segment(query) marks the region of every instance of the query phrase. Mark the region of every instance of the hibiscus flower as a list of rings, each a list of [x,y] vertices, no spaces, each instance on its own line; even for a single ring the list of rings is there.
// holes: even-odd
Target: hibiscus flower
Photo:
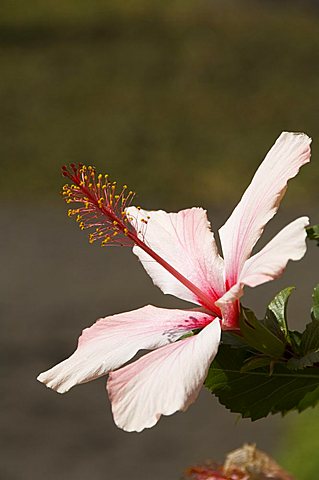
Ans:
[[[217,353],[222,330],[239,330],[240,299],[245,285],[253,287],[276,278],[283,272],[288,260],[300,260],[306,251],[306,227],[309,223],[307,217],[299,218],[288,225],[257,253],[252,256],[252,251],[266,224],[275,214],[286,189],[287,181],[298,173],[300,167],[310,160],[310,138],[304,134],[283,132],[279,137],[258,169],[239,203],[219,232],[223,258],[219,253],[204,209],[195,207],[174,213],[162,211],[146,211],[138,207],[129,206],[134,194],[125,187],[116,195],[116,182],[111,183],[106,176],[96,175],[93,167],[71,165],[70,170],[65,167],[62,173],[72,181],[72,185],[65,185],[63,193],[68,203],[75,202],[78,208],[68,210],[70,215],[76,215],[81,228],[94,228],[89,241],[101,241],[102,245],[116,244],[133,246],[133,250],[154,282],[163,292],[195,304],[195,308],[182,310],[158,308],[150,305],[133,311],[102,318],[89,328],[85,329],[79,339],[77,348],[71,356],[38,377],[40,381],[61,394],[77,384],[84,383],[109,373],[107,388],[116,425],[128,431],[140,431],[156,424],[161,415],[170,415],[177,411],[185,410],[194,402],[205,380],[210,365]],[[124,366],[140,349],[151,351],[132,363]]]

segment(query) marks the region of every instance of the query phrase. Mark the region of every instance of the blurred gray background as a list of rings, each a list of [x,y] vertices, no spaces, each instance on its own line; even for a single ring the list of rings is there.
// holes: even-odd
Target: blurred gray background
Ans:
[[[291,183],[281,209],[265,233],[260,245],[296,216],[309,214],[313,223],[318,223],[318,120],[319,30],[317,2],[218,1],[192,0],[166,2],[139,0],[131,2],[78,1],[14,2],[4,0],[0,10],[0,120],[1,144],[0,206],[2,223],[0,308],[3,327],[1,342],[2,370],[0,476],[3,480],[177,479],[188,465],[210,458],[221,461],[226,452],[250,441],[285,463],[302,480],[312,479],[318,465],[315,452],[318,447],[318,410],[299,416],[290,413],[284,420],[277,416],[253,423],[228,413],[206,390],[186,413],[162,418],[156,427],[136,435],[123,432],[114,427],[103,379],[76,388],[62,397],[35,381],[37,374],[72,353],[81,330],[99,317],[150,304],[167,307],[186,305],[159,292],[129,249],[101,248],[89,245],[85,236],[66,215],[66,208],[58,194],[63,183],[59,169],[63,163],[88,161],[138,192],[137,203],[148,209],[176,210],[196,205],[206,207],[215,232],[229,216],[263,157],[282,130],[305,131],[314,138],[313,161]],[[289,309],[292,327],[302,328],[308,320],[312,288],[318,280],[318,249],[311,243],[304,261],[291,263],[282,279],[246,292],[244,303],[262,315],[269,299],[284,286],[297,285]],[[303,457],[299,460],[300,445],[291,439],[303,438]],[[311,435],[304,435],[305,419],[311,424]]]

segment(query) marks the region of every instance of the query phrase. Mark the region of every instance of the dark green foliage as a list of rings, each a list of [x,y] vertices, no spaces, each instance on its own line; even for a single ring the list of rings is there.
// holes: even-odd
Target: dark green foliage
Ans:
[[[313,297],[313,305],[311,311],[312,318],[315,320],[319,320],[319,283],[315,288],[313,294],[312,299]]]
[[[279,337],[287,340],[289,337],[288,327],[286,319],[287,304],[294,287],[288,287],[278,293],[269,305],[267,309],[264,321],[265,326],[271,330],[275,335]]]
[[[271,372],[273,361],[270,357],[266,356],[256,356],[248,359],[243,365],[240,371],[243,373],[244,372],[252,371],[261,367],[269,366],[269,372]]]
[[[300,337],[299,348],[299,357],[289,359],[287,366],[292,369],[301,369],[319,363],[319,285],[314,289],[313,296],[313,305],[311,311],[312,322],[307,325],[304,331]]]
[[[309,368],[296,372],[290,370],[283,365],[276,365],[271,373],[267,367],[251,371],[241,371],[246,357],[246,352],[242,350],[237,350],[227,345],[222,345],[216,359],[211,366],[205,385],[210,390],[217,396],[220,402],[233,412],[241,413],[244,418],[248,417],[254,420],[264,417],[271,413],[274,414],[279,412],[283,414],[292,409],[302,410],[309,401],[305,402],[306,395],[316,389],[319,383],[319,368]]]
[[[291,369],[302,369],[306,367],[312,366],[317,363],[319,362],[319,351],[312,351],[303,356],[304,357],[298,358],[292,357],[287,363],[287,367]]]
[[[303,356],[304,355],[311,351],[315,351],[315,350],[319,349],[319,320],[314,319],[311,323],[307,325],[305,330],[301,338],[300,348],[300,352]]]
[[[311,240],[316,240],[319,247],[319,225],[314,225],[306,228],[308,238]]]
[[[244,339],[250,347],[252,347],[258,351],[267,355],[273,358],[280,358],[284,351],[285,347],[284,343],[262,322],[259,321],[251,310],[242,307],[240,319],[240,330]]]
[[[319,400],[319,320],[318,315],[319,293],[319,285],[314,289],[313,298],[313,306],[311,310],[312,321],[306,327],[303,333],[289,331],[287,320],[287,302],[293,289],[289,287],[279,293],[268,306],[265,317],[262,321],[257,320],[253,312],[245,308],[241,309],[240,325],[241,335],[228,333],[223,335],[219,352],[211,366],[205,383],[206,387],[217,396],[220,402],[232,411],[255,420],[279,412],[283,414],[291,410],[301,411],[311,406],[315,406]]]

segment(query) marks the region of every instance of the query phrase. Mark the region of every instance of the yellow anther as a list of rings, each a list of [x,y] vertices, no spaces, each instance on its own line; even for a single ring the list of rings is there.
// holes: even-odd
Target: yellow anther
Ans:
[[[79,215],[77,215],[76,220],[77,222],[81,222],[79,221],[83,218]]]
[[[120,195],[119,196],[118,194],[114,196],[115,199],[119,199]]]
[[[99,174],[98,177],[99,183],[101,181],[103,176],[101,175],[103,174]]]
[[[107,188],[106,184],[103,184],[102,187],[103,191],[104,190]]]
[[[68,215],[69,217],[73,215],[73,210],[71,209],[68,210]]]
[[[113,221],[113,225],[115,226],[119,224],[118,223],[117,221]]]
[[[93,186],[92,182],[91,184],[90,182],[88,185],[89,188],[92,188]]]
[[[86,201],[85,204],[85,208],[89,208],[89,202]]]
[[[100,186],[100,183],[97,183],[96,186],[98,188],[100,188],[101,184]]]
[[[127,189],[129,187],[126,185],[127,184],[123,185],[123,189]]]
[[[125,227],[123,232],[125,233],[123,234],[127,236],[128,234],[128,229],[126,228]]]
[[[119,232],[118,231],[114,231],[113,234],[113,236],[117,236]]]

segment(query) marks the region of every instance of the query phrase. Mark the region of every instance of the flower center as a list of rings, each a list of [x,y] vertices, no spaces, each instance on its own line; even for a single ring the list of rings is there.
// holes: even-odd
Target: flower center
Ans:
[[[93,229],[89,235],[89,242],[93,243],[97,241],[103,246],[111,245],[130,246],[137,245],[142,249],[186,287],[196,295],[200,304],[207,308],[214,314],[220,317],[220,311],[215,305],[213,300],[174,268],[148,246],[144,241],[139,238],[136,230],[128,220],[125,209],[130,205],[135,195],[133,191],[127,189],[125,184],[117,193],[117,183],[110,181],[108,175],[96,174],[95,167],[71,164],[69,168],[62,166],[62,174],[71,180],[72,184],[64,185],[62,192],[66,203],[76,203],[76,208],[69,209],[68,216],[75,216],[81,230]],[[145,219],[145,224],[149,221]]]

